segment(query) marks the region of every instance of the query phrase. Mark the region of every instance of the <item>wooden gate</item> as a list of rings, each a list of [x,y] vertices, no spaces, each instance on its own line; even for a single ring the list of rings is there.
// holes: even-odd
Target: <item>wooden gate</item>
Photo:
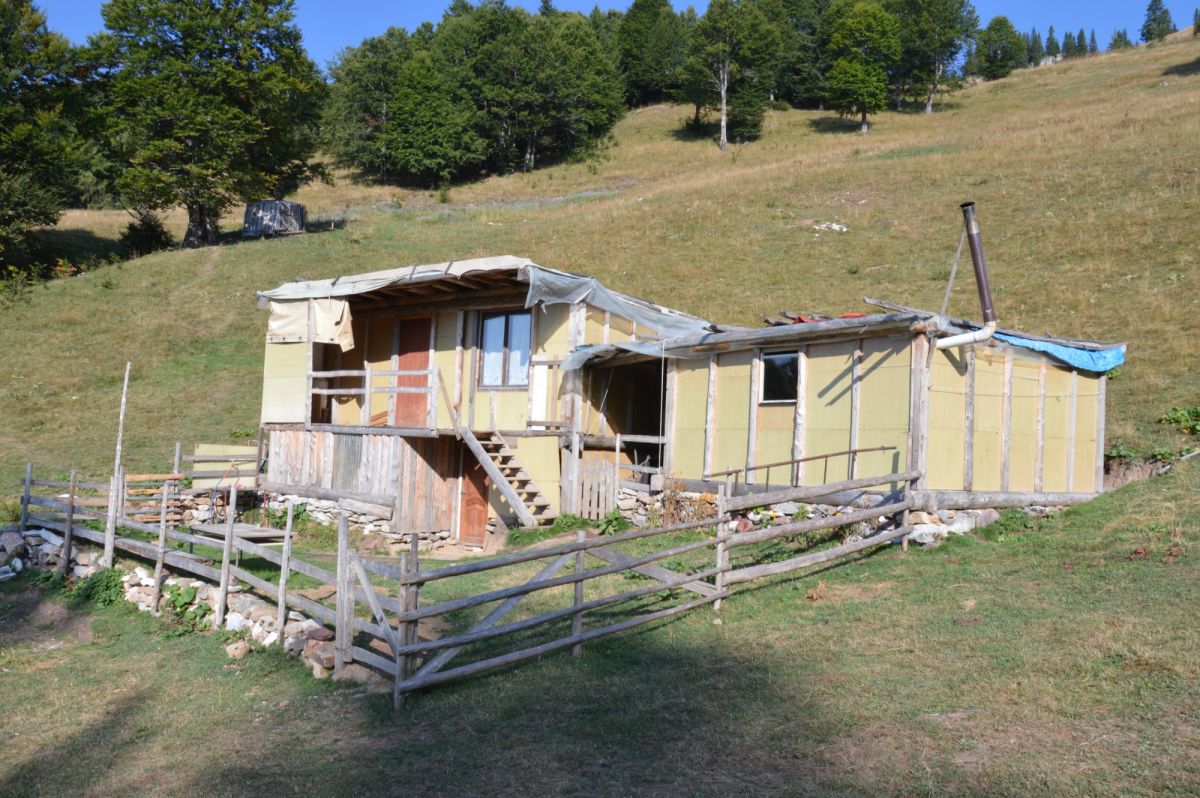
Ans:
[[[580,464],[580,490],[579,515],[585,519],[599,520],[617,508],[618,475],[612,462],[599,459],[594,459]]]

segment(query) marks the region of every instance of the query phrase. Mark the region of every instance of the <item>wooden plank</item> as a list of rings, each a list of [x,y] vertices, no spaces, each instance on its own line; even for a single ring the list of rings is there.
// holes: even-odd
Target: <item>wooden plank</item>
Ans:
[[[160,601],[167,540],[167,522],[168,484],[164,483],[162,490],[159,521],[158,548],[158,555],[155,563],[154,582],[151,605],[153,614],[160,615],[159,607]]]
[[[802,568],[831,561],[859,551],[886,543],[899,537],[906,536],[912,531],[911,527],[902,526],[874,536],[828,549],[803,555],[787,560],[730,571],[726,576],[727,583],[735,584],[785,573]]]
[[[338,526],[336,586],[335,659],[334,673],[338,676],[350,661],[350,648],[352,641],[352,635],[349,623],[353,616],[354,601],[350,588],[350,558],[347,517],[344,512],[339,515]]]
[[[1005,352],[1003,372],[1002,405],[1002,421],[1001,428],[1002,432],[1001,451],[1001,490],[1007,492],[1010,486],[1012,423],[1013,371],[1013,357],[1011,349]]]
[[[214,622],[214,628],[219,629],[223,626],[230,583],[231,556],[234,538],[233,530],[235,521],[237,502],[237,490],[236,486],[231,489],[230,500],[226,510],[226,527],[223,545],[217,607]]]
[[[571,616],[571,625],[572,635],[578,637],[583,631],[584,582],[580,580],[574,584],[573,601],[573,612]],[[575,553],[575,574],[582,574],[585,570],[585,552],[581,550]],[[577,643],[572,648],[572,655],[577,658],[582,655],[582,643]],[[583,542],[586,538],[586,530],[580,529],[577,532],[577,542]],[[608,331],[608,319],[606,310],[605,323],[605,338],[607,341]],[[600,550],[595,548],[593,552]]]
[[[966,365],[965,385],[964,389],[965,395],[963,488],[968,491],[973,489],[974,464],[975,414],[976,354],[976,348],[974,344],[964,347],[964,357]]]
[[[75,500],[76,486],[75,488],[76,473],[73,469],[70,474],[70,484],[67,504],[64,537],[64,541],[62,545],[58,570],[60,575],[65,578],[72,558],[72,550],[74,526]]]
[[[736,497],[726,499],[726,510],[737,511],[790,501],[800,501],[827,496],[844,491],[857,490],[880,485],[905,482],[920,476],[918,471],[907,471],[891,474],[843,481],[812,486],[804,486]]]
[[[390,676],[395,677],[396,671],[395,663],[373,651],[357,646],[351,646],[351,655],[353,660],[364,664],[381,671]]]
[[[290,572],[293,521],[294,515],[294,501],[289,501],[284,536],[284,543],[282,551],[280,566],[280,574],[277,595],[276,629],[279,633],[278,641],[279,645],[283,646],[283,631],[287,614],[286,595]]]
[[[19,534],[23,535],[28,527],[30,500],[32,483],[32,463],[27,461],[23,484],[23,488],[18,526],[18,530]]]
[[[663,424],[660,428],[663,439],[660,443],[660,459],[664,475],[669,476],[673,473],[673,443],[675,435],[676,404],[678,400],[678,376],[676,360],[671,358],[667,364],[664,404]]]
[[[941,509],[985,509],[990,508],[1044,506],[1051,507],[1076,505],[1093,499],[1100,494],[1092,492],[1078,492],[1074,493],[1033,491],[1029,492],[936,491],[925,490],[913,492],[916,509],[936,508]]]
[[[910,428],[912,431],[913,449],[910,453],[910,463],[909,470],[919,472],[918,485],[924,487],[927,475],[929,417],[930,357],[933,351],[930,340],[926,335],[919,335],[912,338],[912,386]]]
[[[1068,410],[1067,466],[1066,489],[1068,493],[1073,492],[1076,451],[1078,412],[1078,372],[1070,371],[1070,390]]]
[[[648,623],[667,618],[711,602],[727,594],[718,594],[712,597],[703,597],[666,609],[643,615],[617,623],[516,652],[475,662],[461,667],[412,678],[396,685],[400,692],[408,692],[466,677],[474,674],[507,666],[524,660],[538,657],[609,635],[618,633]]]
[[[633,566],[628,569],[663,583],[674,582],[680,574],[661,566],[650,564],[651,565]],[[616,550],[606,547],[596,547],[585,552],[607,562],[616,565],[628,564],[632,558]],[[692,581],[679,585],[685,589],[698,594],[707,596],[719,591],[712,585],[701,581]],[[576,556],[581,556],[586,553],[580,550]]]
[[[703,457],[703,471],[706,475],[712,471],[715,446],[715,411],[717,380],[717,356],[714,354],[709,357],[705,418]]]
[[[863,350],[863,339],[858,339],[852,354],[851,371],[849,449],[854,450],[859,448],[861,416],[861,393]],[[852,451],[848,459],[848,478],[855,479],[857,470],[857,455]]]
[[[383,633],[384,638],[394,655],[400,646],[393,630],[389,624],[383,609],[366,573],[356,555],[351,551],[350,555],[354,573],[360,584],[367,602]]]
[[[747,451],[745,461],[747,471],[745,478],[746,483],[758,482],[755,473],[750,471],[756,464],[757,448],[757,424],[760,393],[761,365],[761,350],[755,349],[752,355],[750,367],[748,414],[747,423]]]
[[[793,427],[793,437],[792,454],[793,460],[799,461],[804,457],[805,447],[806,427],[808,366],[807,347],[799,347],[797,354],[797,397]],[[804,462],[797,462],[793,464],[792,485],[799,485],[803,482]]]
[[[1097,493],[1104,492],[1105,458],[1106,397],[1107,381],[1107,375],[1100,375],[1097,385],[1098,393],[1097,399],[1096,460],[1096,473],[1094,489]]]
[[[1036,493],[1042,491],[1044,485],[1045,437],[1045,417],[1047,373],[1048,367],[1044,358],[1039,365],[1037,381],[1037,402],[1035,432],[1036,437],[1035,454],[1035,468],[1034,489]]]

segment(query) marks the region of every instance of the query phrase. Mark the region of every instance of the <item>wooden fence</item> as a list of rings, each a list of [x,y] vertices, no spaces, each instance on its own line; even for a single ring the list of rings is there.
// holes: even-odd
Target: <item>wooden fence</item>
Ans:
[[[160,508],[157,525],[123,516],[119,527],[155,534],[155,541],[103,533],[79,524],[79,520],[111,517],[81,499],[81,491],[99,492],[105,485],[33,479],[30,467],[24,480],[20,531],[35,526],[63,532],[67,548],[74,536],[156,562],[155,609],[164,565],[219,583],[215,624],[223,624],[228,591],[234,579],[277,602],[280,632],[289,606],[334,627],[335,674],[354,661],[393,677],[396,708],[412,692],[569,648],[578,656],[585,643],[710,604],[719,608],[733,585],[818,564],[904,537],[910,530],[903,517],[915,506],[911,488],[920,473],[906,472],[734,497],[722,487],[716,515],[693,521],[595,538],[580,530],[573,542],[424,570],[415,544],[396,564],[358,555],[350,546],[345,513],[340,518],[335,572],[292,555],[291,511],[283,531],[235,523],[232,512],[223,524],[177,528],[168,512],[175,482],[165,479],[156,494]],[[844,491],[861,491],[886,484],[893,490],[867,509],[737,532],[733,521],[741,512],[785,501],[802,501]],[[896,516],[891,528],[870,537],[764,564],[751,557],[735,569],[730,552],[756,544],[835,528],[882,516]],[[334,587],[333,607],[289,590],[289,576],[296,572]],[[260,557],[281,569],[277,585],[239,566],[234,557],[238,552]],[[441,617],[452,633],[423,640],[418,634],[420,622]],[[553,606],[509,621],[522,601],[535,594]],[[220,563],[177,548],[174,544],[220,546]],[[482,576],[504,586],[476,593],[465,578]],[[485,605],[495,605],[464,628],[460,619]],[[634,574],[649,583],[633,588],[615,576]],[[66,498],[35,495],[35,487],[67,491]],[[479,657],[453,667],[450,663],[467,649]],[[438,598],[422,607],[422,592],[431,592],[436,585]],[[283,549],[271,548],[261,539],[270,532]],[[515,649],[498,650],[503,638],[517,641]],[[548,637],[531,643],[524,638],[534,630]],[[229,505],[237,506],[235,486]]]

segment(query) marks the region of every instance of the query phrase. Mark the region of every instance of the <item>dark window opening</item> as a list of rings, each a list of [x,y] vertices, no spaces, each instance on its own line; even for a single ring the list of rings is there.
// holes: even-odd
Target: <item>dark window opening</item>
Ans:
[[[762,402],[795,402],[798,398],[798,352],[791,352],[768,353],[761,356],[762,372]]]

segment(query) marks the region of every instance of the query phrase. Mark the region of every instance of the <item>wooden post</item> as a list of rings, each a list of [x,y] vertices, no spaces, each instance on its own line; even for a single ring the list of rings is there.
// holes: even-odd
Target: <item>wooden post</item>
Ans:
[[[572,636],[577,637],[583,632],[583,614],[580,608],[583,603],[584,583],[581,579],[574,584],[574,606],[576,611],[572,616]],[[585,569],[585,551],[581,549],[575,554],[575,566],[576,574],[582,573]],[[582,653],[582,643],[576,643],[572,648],[572,655],[579,658]],[[586,539],[586,530],[580,528],[577,532],[577,541],[582,544]]]
[[[354,601],[350,576],[348,529],[348,516],[344,510],[338,518],[338,541],[336,573],[335,642],[335,676],[339,675],[345,666],[351,662],[350,648],[352,639],[352,631],[349,625],[352,621]]]
[[[124,377],[120,404],[119,409],[118,431],[116,443],[114,465],[114,472],[121,470],[122,460],[123,435],[126,413],[127,397],[131,367],[131,361],[127,361]]]
[[[233,545],[234,523],[236,513],[237,489],[236,483],[230,489],[230,497],[226,512],[226,525],[223,546],[217,607],[214,622],[214,629],[220,630],[224,623],[231,576],[231,558]]]
[[[76,495],[76,472],[74,468],[70,473],[69,491],[64,534],[59,566],[59,574],[65,578],[70,565],[73,542],[74,506]]]
[[[395,673],[393,695],[394,710],[400,710],[405,703],[406,693],[400,691],[399,686],[402,682],[408,679],[412,672],[410,655],[404,654],[396,654],[394,659],[395,665]],[[408,644],[408,623],[400,623],[399,638],[401,647]],[[407,552],[400,552],[400,571],[406,575],[410,573],[408,556]],[[407,611],[409,607],[408,594],[408,585],[401,586],[401,595],[400,599],[402,608]]]
[[[160,615],[159,605],[161,596],[163,574],[165,558],[169,482],[163,482],[162,489],[158,534],[158,548],[155,567],[151,606],[153,614]]]
[[[717,508],[718,526],[718,537],[722,536],[724,526],[730,520],[727,516],[726,503],[730,490],[730,479],[728,476],[725,483],[718,488]],[[723,541],[716,544],[716,568],[727,568],[729,561],[729,556],[727,543]],[[720,570],[714,577],[717,592],[724,592],[726,585],[726,572]],[[719,611],[723,600],[719,599],[713,603],[714,611]]]
[[[278,643],[282,647],[284,639],[283,630],[286,620],[286,596],[287,584],[290,571],[290,563],[292,540],[292,533],[294,509],[294,501],[289,501],[282,554],[281,559],[279,584],[277,600],[276,631],[278,635]]]
[[[27,531],[28,524],[32,476],[32,462],[27,462],[25,473],[23,492],[20,506],[19,533],[23,535]]]
[[[363,426],[369,426],[371,422],[371,402],[372,380],[371,367],[369,362],[364,364],[364,388],[363,403],[360,414],[360,424]]]
[[[182,451],[181,442],[176,442],[175,444],[173,464],[172,473],[177,474],[181,472],[182,462]]]
[[[406,694],[399,691],[398,686],[401,682],[411,677],[414,672],[414,656],[410,654],[403,654],[396,661],[396,686],[393,697],[395,709],[400,710],[404,705]],[[415,531],[410,534],[410,551],[406,557],[402,555],[401,570],[407,574],[415,574],[419,572],[419,540]],[[416,583],[402,586],[402,605],[406,613],[417,611],[419,604],[419,587]],[[402,646],[407,646],[417,642],[418,621],[409,621],[401,624],[400,639]]]

